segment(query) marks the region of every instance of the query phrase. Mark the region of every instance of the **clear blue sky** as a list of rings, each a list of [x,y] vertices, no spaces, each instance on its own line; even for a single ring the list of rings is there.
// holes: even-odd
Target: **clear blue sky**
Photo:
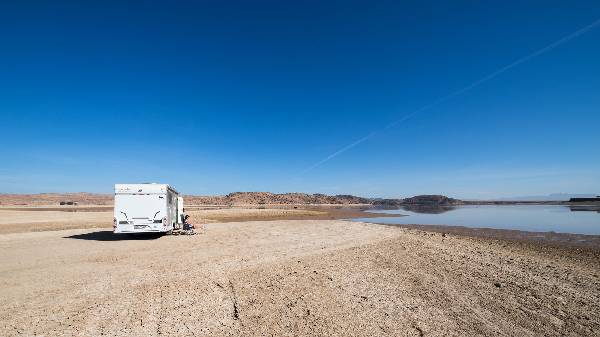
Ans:
[[[186,194],[219,194],[237,191],[301,192],[393,197],[436,192],[462,198],[484,198],[555,193],[600,193],[600,26],[595,28],[382,132],[317,166],[326,157],[398,119],[600,19],[599,1],[474,1],[404,2],[393,1],[225,2],[98,2],[94,4],[17,1],[0,5],[0,193],[85,191],[110,192],[114,183],[155,181],[170,183]]]

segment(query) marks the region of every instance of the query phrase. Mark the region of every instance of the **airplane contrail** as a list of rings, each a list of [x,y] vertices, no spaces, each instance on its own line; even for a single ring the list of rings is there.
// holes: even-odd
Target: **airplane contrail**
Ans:
[[[382,128],[374,131],[363,137],[345,146],[305,169],[301,174],[306,173],[318,167],[341,154],[368,140],[377,134],[394,127],[416,115],[423,112],[464,93],[482,84],[491,80],[501,74],[521,64],[531,60],[564,44],[588,32],[600,24],[600,19],[597,20],[586,26],[566,36],[551,43],[546,46],[511,63],[502,67],[497,70],[470,84],[417,109],[394,121],[388,124]]]

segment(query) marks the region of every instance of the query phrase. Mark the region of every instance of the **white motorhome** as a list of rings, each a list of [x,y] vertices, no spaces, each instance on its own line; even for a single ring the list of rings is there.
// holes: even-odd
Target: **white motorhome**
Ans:
[[[115,191],[113,233],[163,233],[170,232],[175,229],[180,229],[182,224],[183,204],[183,198],[179,197],[179,193],[167,184],[146,183],[142,184],[115,184]]]

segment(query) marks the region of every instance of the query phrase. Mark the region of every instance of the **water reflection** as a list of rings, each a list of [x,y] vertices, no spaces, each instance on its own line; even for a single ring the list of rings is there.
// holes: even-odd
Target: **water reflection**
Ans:
[[[453,206],[411,205],[404,205],[400,208],[389,210],[375,210],[371,212],[404,215],[399,217],[390,217],[359,219],[355,221],[362,221],[391,224],[440,225],[461,226],[475,228],[489,228],[519,230],[538,232],[550,232],[569,233],[595,235],[600,235],[600,207],[596,206],[558,205],[470,205],[451,207]]]
[[[575,212],[582,212],[580,211],[589,212],[595,212],[600,213],[600,206],[586,206],[582,205],[580,206],[576,205],[573,205],[569,206],[570,211]]]
[[[428,205],[406,205],[401,207],[402,210],[408,211],[416,213],[427,214],[441,214],[450,211],[454,210],[457,208],[454,206]]]
[[[423,205],[413,204],[411,205],[405,205],[398,207],[378,207],[374,209],[379,210],[385,211],[396,210],[402,210],[415,213],[426,214],[440,214],[455,210],[463,206],[456,206],[434,205],[433,204],[427,205]],[[590,205],[569,205],[564,208],[568,207],[571,212],[595,212],[600,213],[600,206]],[[506,207],[511,205],[502,205]],[[562,207],[564,206],[557,206]]]

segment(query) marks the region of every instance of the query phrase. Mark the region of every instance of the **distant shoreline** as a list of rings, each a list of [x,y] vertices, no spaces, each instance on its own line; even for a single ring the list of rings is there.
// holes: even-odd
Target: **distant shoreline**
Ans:
[[[196,195],[184,195],[184,204],[195,207],[206,206],[222,207],[227,206],[236,207],[259,206],[269,207],[278,206],[329,206],[334,207],[338,206],[357,207],[363,206],[396,207],[408,205],[456,206],[463,205],[582,205],[585,203],[560,200],[461,200],[439,195],[420,195],[408,198],[387,199],[383,198],[368,198],[349,195],[333,195],[297,193],[243,192],[235,192],[225,195],[200,196]],[[78,192],[76,193],[50,193],[28,194],[14,194],[0,193],[0,207],[19,206],[17,207],[58,206],[62,203],[77,203],[79,207],[104,206],[112,206],[114,198],[113,194],[106,194]],[[588,201],[585,205],[600,205],[600,202]]]
[[[448,225],[401,224],[394,224],[365,221],[381,225],[405,228],[416,230],[469,237],[484,239],[516,242],[529,245],[537,245],[567,249],[585,249],[600,253],[600,235],[576,234],[551,232],[535,232],[519,230],[484,228],[475,228],[462,226]]]
[[[367,204],[339,205],[309,205],[303,204],[293,205],[269,204],[265,205],[186,205],[187,211],[196,223],[207,223],[216,222],[220,223],[258,221],[295,220],[324,220],[391,217],[400,217],[404,215],[369,212],[369,211],[382,208]],[[380,225],[403,227],[430,232],[434,232],[496,240],[504,240],[515,241],[577,249],[582,248],[600,251],[600,236],[594,235],[574,234],[547,232],[532,232],[516,230],[483,228],[473,228],[461,226],[441,225],[406,224],[388,224],[373,222]],[[111,224],[113,205],[45,206],[41,205],[33,206],[5,206],[0,206],[0,212],[19,212],[25,218],[41,213],[46,212],[57,214],[64,212],[75,212],[81,214],[77,217],[92,217],[96,220],[88,220],[83,227],[109,228]],[[31,228],[27,228],[20,225],[3,225],[0,233],[57,230],[78,227],[76,223],[66,223],[56,220],[46,225],[37,223]],[[578,205],[574,206],[567,203],[554,204],[547,202],[542,203],[524,202],[513,203],[504,201],[500,203],[474,203],[445,206],[448,208],[483,205],[503,206],[518,205],[559,205],[567,207],[587,207]],[[411,205],[418,208],[424,205]]]

